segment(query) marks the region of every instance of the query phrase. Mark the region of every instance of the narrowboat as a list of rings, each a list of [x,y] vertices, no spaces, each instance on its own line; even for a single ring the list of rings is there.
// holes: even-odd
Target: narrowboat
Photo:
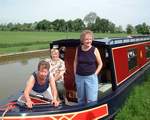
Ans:
[[[93,41],[93,45],[98,48],[102,58],[103,66],[101,71],[98,76],[99,80],[99,86],[98,101],[93,102],[85,105],[78,105],[77,100],[76,87],[74,78],[73,65],[76,47],[80,45],[80,39],[69,39],[57,40],[50,43],[50,48],[58,48],[60,51],[60,57],[64,60],[66,67],[66,71],[64,77],[64,82],[66,90],[66,95],[68,100],[68,104],[63,103],[57,107],[52,106],[49,101],[43,98],[35,96],[30,96],[35,104],[32,109],[28,109],[24,103],[24,99],[21,92],[20,92],[14,96],[10,96],[7,100],[0,101],[0,119],[5,120],[96,120],[98,119],[103,120],[107,120],[112,118],[117,113],[119,109],[123,104],[125,100],[129,94],[134,85],[139,84],[143,81],[144,75],[150,71],[150,36],[146,35],[147,36],[132,36],[124,38],[97,38]]]

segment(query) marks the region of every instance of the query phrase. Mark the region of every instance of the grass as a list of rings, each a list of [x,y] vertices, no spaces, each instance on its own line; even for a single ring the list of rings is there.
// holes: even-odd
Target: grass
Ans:
[[[150,112],[150,92],[149,94],[150,90],[150,75],[149,75],[145,82],[141,85],[135,87],[135,88],[131,93],[129,97],[124,106],[117,115],[115,119],[116,120],[149,120]]]
[[[54,40],[70,38],[79,38],[80,34],[80,33],[71,32],[67,33],[63,32],[13,32],[7,31],[9,32],[0,31],[0,54],[16,52],[28,51],[31,50],[44,49],[49,48],[49,42],[53,41]],[[95,37],[99,38],[102,37],[110,37],[127,36],[127,34],[107,34],[95,33]]]
[[[66,38],[66,33],[54,32],[53,33],[47,32],[2,32],[1,30],[0,35],[0,54],[6,53],[17,52],[33,50],[49,48],[49,42],[53,40],[62,39]],[[70,35],[74,38],[79,35],[75,35],[80,33],[78,33],[74,33]],[[69,34],[68,37],[70,37]]]
[[[22,46],[12,47],[0,48],[0,54],[9,53],[13,53],[22,52],[36,50],[45,49],[49,48],[49,44],[42,44],[38,45],[40,44],[36,44],[34,45]]]

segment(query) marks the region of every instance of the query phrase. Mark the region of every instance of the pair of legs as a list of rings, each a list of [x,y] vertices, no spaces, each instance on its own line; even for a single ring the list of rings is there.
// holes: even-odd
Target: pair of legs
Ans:
[[[56,86],[58,94],[58,99],[62,100],[63,101],[64,101],[66,97],[66,93],[64,85],[64,81],[60,80],[58,80],[54,83],[56,83]]]
[[[81,76],[76,74],[75,76],[75,80],[77,89],[78,102],[79,104],[83,104],[88,103],[93,101],[97,101],[98,93],[98,78],[96,74],[94,74],[87,76]]]

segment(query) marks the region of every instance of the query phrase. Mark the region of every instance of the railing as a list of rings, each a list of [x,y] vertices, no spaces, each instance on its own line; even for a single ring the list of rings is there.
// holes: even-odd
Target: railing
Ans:
[[[143,36],[129,36],[125,38],[113,38],[108,41],[108,43],[109,45],[114,44],[128,43],[132,42],[136,42],[143,41],[150,40],[150,35],[147,35]]]

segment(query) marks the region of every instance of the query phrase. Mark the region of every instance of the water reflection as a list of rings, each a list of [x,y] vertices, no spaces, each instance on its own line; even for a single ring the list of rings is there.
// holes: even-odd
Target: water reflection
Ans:
[[[27,58],[29,57],[25,58],[26,57],[17,59],[11,61],[11,60],[8,61],[6,60],[2,62],[0,62],[0,83],[1,81],[0,86],[0,99],[7,97],[12,94],[13,94],[19,90],[23,90],[23,89],[25,86],[27,80],[30,74],[32,74],[33,71],[37,69],[38,62],[42,59],[44,59],[48,57],[48,55],[44,56],[42,56],[31,58]]]

